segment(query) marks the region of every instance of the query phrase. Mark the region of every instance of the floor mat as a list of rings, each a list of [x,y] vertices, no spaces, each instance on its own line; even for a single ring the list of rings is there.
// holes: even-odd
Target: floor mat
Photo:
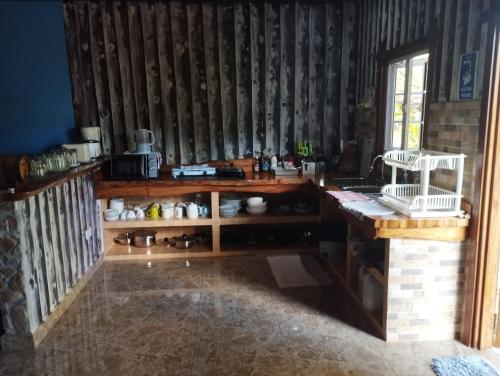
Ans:
[[[485,376],[500,376],[493,366],[485,360],[480,357],[474,356],[469,356],[465,357],[461,356],[452,356],[449,357],[433,359],[432,368],[437,376],[474,376],[478,375]]]
[[[274,256],[266,257],[271,268],[274,277],[280,288],[301,287],[327,285],[333,284],[330,278],[312,255],[288,255],[286,256]]]

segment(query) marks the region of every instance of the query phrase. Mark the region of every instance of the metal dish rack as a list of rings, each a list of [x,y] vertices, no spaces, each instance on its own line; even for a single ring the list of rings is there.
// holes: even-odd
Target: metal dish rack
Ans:
[[[422,150],[418,151],[394,150],[386,152],[383,156],[384,163],[392,167],[391,184],[384,186],[380,192],[384,195],[380,199],[384,204],[397,210],[402,213],[411,217],[447,217],[461,215],[461,205],[464,161],[465,155]],[[430,172],[437,169],[445,169],[457,171],[457,178],[455,192],[430,185]],[[420,171],[420,184],[396,184],[397,168],[409,171]]]

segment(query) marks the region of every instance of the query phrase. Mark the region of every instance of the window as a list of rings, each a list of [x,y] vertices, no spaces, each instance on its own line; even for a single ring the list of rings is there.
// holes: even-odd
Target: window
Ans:
[[[394,149],[406,149],[415,150],[421,148],[421,141],[424,124],[424,117],[428,63],[428,53],[424,54],[420,54],[407,57],[407,58],[390,63],[388,69],[386,122],[385,127],[385,150]]]

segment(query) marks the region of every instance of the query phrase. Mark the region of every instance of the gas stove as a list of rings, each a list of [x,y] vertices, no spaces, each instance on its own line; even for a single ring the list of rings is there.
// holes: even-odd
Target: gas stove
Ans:
[[[178,168],[173,168],[171,173],[174,178],[186,178],[207,177],[214,177],[216,173],[216,169],[213,167],[211,167],[207,164],[201,164],[199,165],[189,165],[181,166]]]

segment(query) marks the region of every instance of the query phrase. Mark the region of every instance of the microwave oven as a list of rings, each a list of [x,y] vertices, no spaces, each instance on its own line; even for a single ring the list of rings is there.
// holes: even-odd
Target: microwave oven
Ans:
[[[112,155],[110,159],[109,172],[109,178],[114,179],[130,180],[137,179],[151,179],[158,178],[161,164],[161,154],[152,152],[153,153],[136,153]]]

